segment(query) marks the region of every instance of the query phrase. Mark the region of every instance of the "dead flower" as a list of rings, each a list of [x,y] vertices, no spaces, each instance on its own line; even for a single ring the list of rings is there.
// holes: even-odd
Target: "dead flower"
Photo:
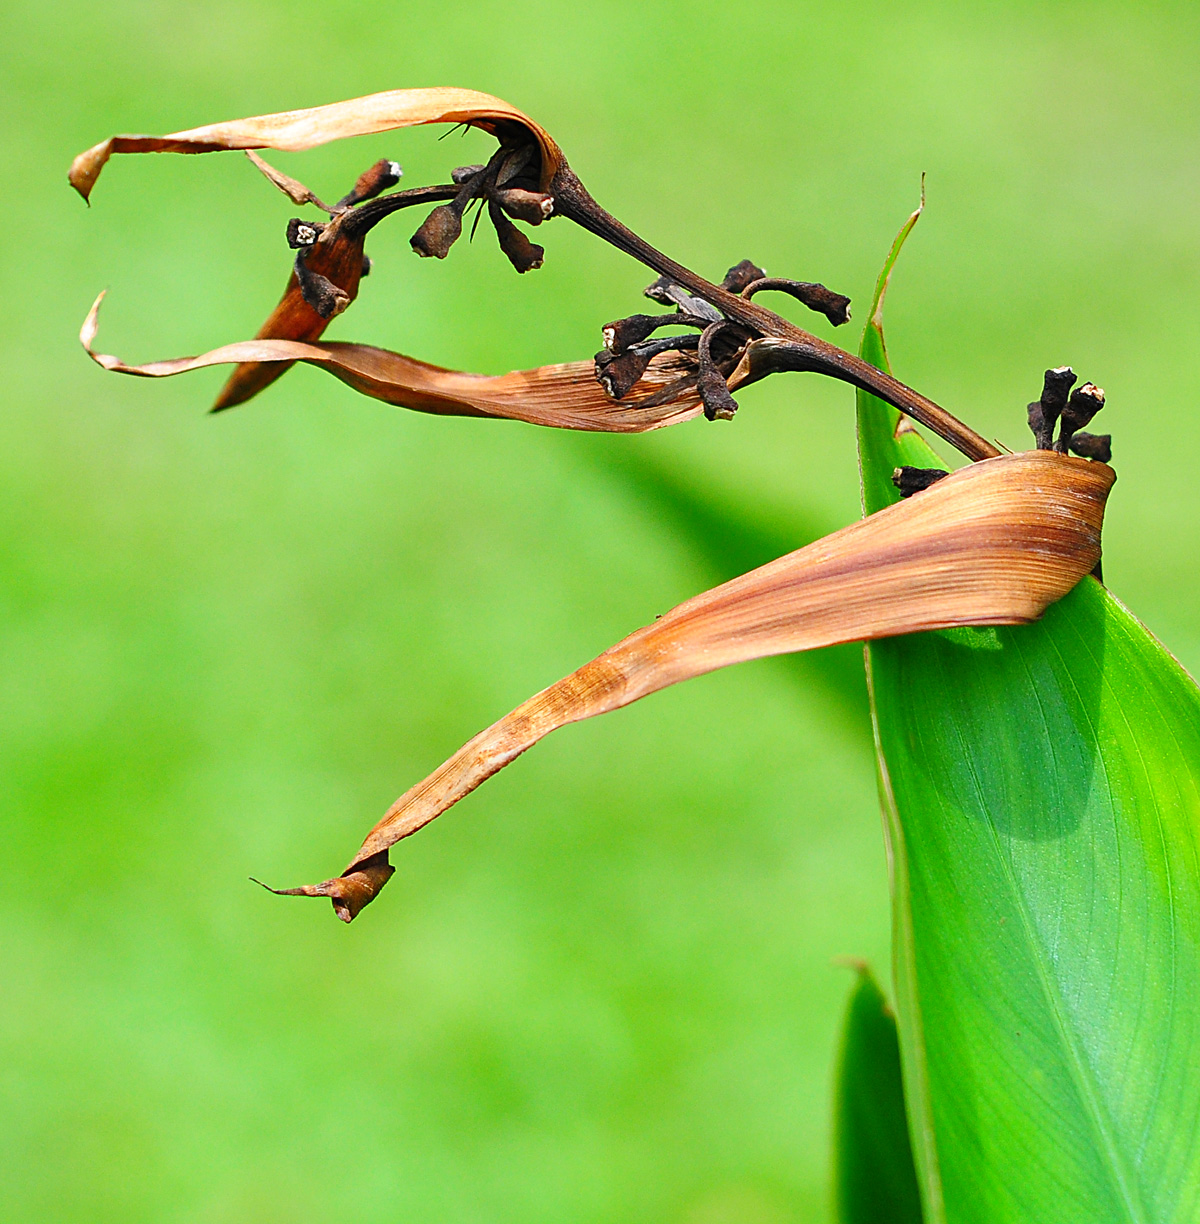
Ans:
[[[1103,394],[1090,383],[1068,395],[1075,376],[1065,367],[1047,373],[1042,398],[1028,408],[1038,450],[1009,456],[929,399],[855,356],[793,325],[752,300],[761,291],[783,291],[838,326],[849,318],[849,300],[817,283],[771,277],[745,259],[715,285],[655,249],[596,204],[545,129],[508,104],[472,90],[396,90],[326,106],[211,125],[162,137],[116,136],[76,157],[69,180],[86,199],[113,153],[245,150],[259,170],[296,204],[317,206],[328,221],[291,220],[286,241],[297,253],[285,294],[257,337],[195,356],[134,366],[93,350],[101,294],[79,336],[92,359],[110,371],[155,378],[230,362],[237,366],[215,403],[218,409],[246,401],[298,360],[324,369],[363,394],[417,411],[510,419],[574,429],[638,433],[704,415],[727,420],[737,410],[730,391],[778,372],[820,372],[871,392],[954,445],[974,463],[948,476],[935,470],[898,469],[895,480],[907,500],[686,602],[532,698],[480,734],[399,799],[371,832],[343,874],[315,885],[278,892],[330,898],[339,917],[350,922],[392,875],[388,847],[419,829],[557,727],[621,707],[664,687],[733,663],[780,653],[954,626],[1016,624],[1032,621],[1098,565],[1104,505],[1114,480],[1108,438],[1080,432],[1103,404]],[[503,251],[519,273],[540,267],[545,252],[516,227],[565,216],[641,261],[658,275],[645,294],[672,313],[634,315],[606,324],[596,359],[490,377],[447,370],[366,344],[321,343],[327,323],[354,302],[365,267],[364,242],[371,229],[394,211],[429,202],[435,206],[411,238],[416,253],[443,259],[459,236],[470,208],[486,211]],[[332,206],[258,157],[254,149],[300,150],[345,137],[440,121],[478,127],[496,136],[499,148],[486,164],[456,168],[445,184],[388,193],[401,177],[396,162],[377,162]]]

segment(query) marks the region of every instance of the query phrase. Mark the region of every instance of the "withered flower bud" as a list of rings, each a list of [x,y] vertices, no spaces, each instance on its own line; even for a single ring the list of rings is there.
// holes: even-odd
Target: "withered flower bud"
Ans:
[[[674,314],[660,315],[639,314],[612,321],[604,326],[602,331],[605,347],[619,355],[632,346],[640,344],[662,327],[670,326],[707,327],[711,321],[679,312]],[[668,348],[681,347],[677,342],[698,337],[676,336],[655,351],[664,351]]]
[[[451,174],[451,178],[454,183],[458,185],[463,185],[475,177],[483,171],[485,167],[481,164],[475,164],[471,165],[461,166],[452,170]]]
[[[741,294],[746,287],[756,281],[766,278],[766,272],[747,258],[729,269],[721,283],[721,288],[735,294]]]
[[[1069,366],[1046,369],[1042,394],[1039,400],[1028,406],[1029,427],[1034,434],[1037,450],[1053,450],[1053,437],[1055,426],[1063,409],[1066,405],[1069,392],[1077,377]]]
[[[324,224],[311,222],[298,218],[291,218],[288,223],[286,232],[288,246],[294,249],[302,249],[310,247],[314,244],[326,228]]]
[[[1044,375],[1044,383],[1041,401],[1044,405],[1060,413],[1067,403],[1068,395],[1077,378],[1072,368],[1067,365],[1047,370]]]
[[[701,368],[697,381],[697,387],[703,400],[705,417],[710,421],[721,420],[733,420],[739,406],[729,392],[725,377],[715,365],[709,365]]]
[[[381,159],[360,175],[351,191],[338,202],[335,208],[339,210],[351,207],[374,198],[399,182],[403,174],[402,168],[397,162],[387,159]]]
[[[1071,444],[1072,436],[1090,421],[1104,407],[1105,397],[1103,391],[1090,382],[1072,392],[1066,407],[1062,410],[1060,434],[1056,449],[1061,453],[1066,454]]]
[[[490,219],[496,230],[498,241],[501,249],[519,274],[542,267],[544,256],[544,247],[531,242],[506,216],[494,200],[489,200],[487,205]]]
[[[1069,442],[1070,450],[1078,456],[1104,463],[1110,463],[1112,458],[1111,435],[1096,435],[1080,431],[1073,434]]]
[[[764,277],[747,284],[741,291],[741,296],[748,299],[763,290],[784,292],[800,301],[811,310],[825,315],[834,326],[840,326],[850,319],[850,299],[844,295],[835,293],[822,284],[779,278]]]
[[[553,197],[545,193],[531,191],[518,187],[496,188],[491,195],[509,216],[535,226],[540,224],[553,214]]]
[[[941,469],[927,469],[910,466],[903,466],[895,469],[892,476],[893,483],[899,491],[901,498],[908,498],[919,492],[923,491],[951,473]]]
[[[704,407],[705,416],[709,420],[732,420],[739,407],[729,391],[726,378],[711,356],[711,344],[729,325],[723,322],[710,324],[701,335],[698,347],[699,369],[697,385]]]
[[[436,206],[409,240],[413,250],[423,258],[432,257],[444,260],[455,241],[461,236],[462,228],[461,212],[453,203]]]
[[[619,400],[624,398],[640,380],[648,367],[652,355],[633,348],[619,356],[605,349],[595,355],[595,375],[597,380],[612,399]]]
[[[639,343],[649,337],[661,324],[663,316],[640,314],[613,321],[604,325],[602,332],[605,348],[618,355],[624,352],[633,345]]]
[[[497,173],[506,155],[506,150],[500,149],[485,166],[465,178],[452,202],[434,208],[410,240],[411,247],[421,256],[444,259],[462,233],[462,217],[473,201],[490,193]],[[521,271],[535,265],[529,262],[529,253],[518,256],[525,265]],[[462,171],[474,168],[462,166]]]

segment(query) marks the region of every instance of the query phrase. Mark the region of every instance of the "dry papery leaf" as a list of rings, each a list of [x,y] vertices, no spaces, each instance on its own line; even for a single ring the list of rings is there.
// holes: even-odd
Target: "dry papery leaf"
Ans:
[[[533,697],[473,739],[392,806],[339,877],[282,893],[330,898],[339,917],[348,922],[372,900],[392,873],[386,852],[396,841],[411,835],[556,728],[621,707],[672,684],[745,660],[848,642],[958,626],[1010,625],[1032,622],[1090,572],[1099,560],[1103,512],[1115,475],[1107,465],[1036,450],[970,464],[910,498],[686,602]]]
[[[114,153],[178,152],[190,153],[267,148],[282,151],[300,151],[341,139],[431,123],[469,124],[495,135],[502,141],[535,139],[542,157],[540,180],[544,189],[564,160],[561,151],[543,127],[503,100],[474,90],[440,87],[388,91],[327,105],[217,123],[161,136],[119,135],[108,138],[75,157],[69,172],[69,182],[87,200],[105,164]]]
[[[644,432],[692,419],[702,411],[695,384],[694,369],[675,353],[654,357],[642,378],[624,399],[611,399],[596,380],[593,361],[557,364],[495,376],[450,371],[391,351],[370,346],[344,343],[311,344],[288,340],[260,339],[229,344],[202,355],[131,366],[114,356],[92,351],[103,292],[91,309],[80,332],[80,341],[93,360],[109,371],[145,377],[166,377],[215,365],[234,363],[261,363],[261,368],[301,361],[326,370],[361,393],[393,405],[433,414],[511,419],[544,426],[603,432],[631,433]]]

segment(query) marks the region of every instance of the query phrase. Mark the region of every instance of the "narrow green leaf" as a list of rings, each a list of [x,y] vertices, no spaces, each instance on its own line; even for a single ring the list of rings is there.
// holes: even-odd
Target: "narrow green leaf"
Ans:
[[[906,1121],[896,1021],[868,968],[862,966],[847,1008],[838,1077],[835,1130],[837,1198],[840,1224],[921,1224],[922,1212]]]
[[[893,875],[897,1009],[910,1126],[927,1219],[958,1224],[1013,1222],[1179,1224],[1200,1218],[1200,694],[1192,680],[1123,606],[1090,577],[1032,626],[930,633],[870,644],[868,664]],[[900,463],[933,466],[932,453],[910,433],[895,437],[895,412],[862,394],[858,422],[866,509],[891,501],[889,472]],[[878,307],[864,335],[863,355],[886,362]]]

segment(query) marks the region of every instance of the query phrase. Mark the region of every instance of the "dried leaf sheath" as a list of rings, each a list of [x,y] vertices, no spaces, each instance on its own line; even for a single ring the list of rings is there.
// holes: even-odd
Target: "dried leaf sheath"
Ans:
[[[327,370],[361,393],[393,405],[430,413],[518,420],[539,425],[603,432],[643,432],[697,417],[702,410],[693,379],[686,386],[676,385],[689,369],[676,354],[657,356],[629,394],[621,400],[612,400],[595,380],[593,361],[558,364],[496,376],[450,371],[391,351],[363,345],[341,343],[309,344],[291,340],[259,339],[230,344],[198,356],[130,366],[114,356],[92,351],[103,293],[88,314],[80,333],[81,342],[91,358],[107,370],[146,377],[164,377],[221,364],[239,363],[239,369],[268,370],[299,361]]]
[[[171,152],[200,153],[224,150],[268,148],[283,151],[300,151],[345,138],[431,123],[463,123],[483,129],[502,139],[509,135],[537,141],[542,159],[540,178],[544,189],[563,160],[561,150],[542,127],[508,103],[482,92],[456,88],[394,90],[317,107],[217,123],[162,136],[118,135],[101,142],[75,157],[69,172],[69,182],[87,200],[107,160],[115,153]]]
[[[307,263],[311,271],[324,277],[344,292],[348,303],[357,298],[364,260],[364,234],[346,238],[341,232],[341,218],[335,218],[309,252]],[[295,270],[290,275],[281,299],[258,331],[257,339],[284,339],[303,342],[320,340],[332,319],[322,317],[304,298]],[[286,372],[289,363],[247,362],[239,365],[227,381],[213,405],[213,411],[220,411],[248,401]]]
[[[399,799],[371,832],[342,876],[290,892],[330,897],[339,916],[349,922],[391,875],[385,851],[399,839],[411,835],[557,727],[621,707],[670,685],[740,661],[841,643],[964,625],[1022,624],[1032,621],[1088,574],[1098,559],[1104,506],[1115,476],[1107,466],[1044,452],[1026,452],[964,467],[929,490],[686,602],[533,697],[479,735]]]

